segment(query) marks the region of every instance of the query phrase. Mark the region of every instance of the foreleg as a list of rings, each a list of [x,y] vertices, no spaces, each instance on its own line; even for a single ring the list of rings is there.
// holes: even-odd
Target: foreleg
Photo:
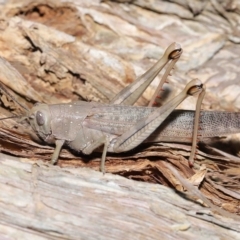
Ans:
[[[66,140],[56,140],[55,143],[56,146],[53,154],[51,159],[51,163],[54,164],[58,161],[59,155],[62,147],[65,141]]]

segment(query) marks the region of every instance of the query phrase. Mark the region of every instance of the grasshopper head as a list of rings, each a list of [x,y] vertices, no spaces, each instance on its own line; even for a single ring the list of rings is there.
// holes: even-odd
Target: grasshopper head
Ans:
[[[39,136],[41,138],[45,141],[50,143],[51,142],[53,141],[53,139],[51,140],[51,127],[50,123],[51,119],[51,116],[48,105],[46,104],[36,104],[28,113],[28,114],[27,118],[30,123],[30,124],[33,129]]]

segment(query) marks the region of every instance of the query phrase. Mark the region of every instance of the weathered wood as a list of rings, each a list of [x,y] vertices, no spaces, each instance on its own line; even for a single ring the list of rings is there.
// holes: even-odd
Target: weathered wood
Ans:
[[[8,235],[12,240],[16,235],[18,239],[37,239],[163,239],[194,239],[197,235],[199,239],[213,238],[234,239],[239,239],[240,229],[240,224],[230,219],[209,215],[207,209],[176,194],[174,190],[162,186],[128,180],[120,176],[109,174],[104,174],[85,168],[62,168],[47,165],[41,162],[32,163],[27,159],[15,158],[0,154],[0,182],[1,186],[0,197],[0,211],[1,215],[0,228],[1,235]]]

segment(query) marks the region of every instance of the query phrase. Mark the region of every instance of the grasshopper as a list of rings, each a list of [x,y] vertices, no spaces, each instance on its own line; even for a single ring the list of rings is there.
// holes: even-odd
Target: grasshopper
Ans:
[[[44,141],[49,144],[55,144],[55,149],[50,162],[54,165],[58,160],[61,149],[64,144],[75,150],[88,155],[98,148],[103,146],[100,171],[105,172],[105,161],[107,152],[112,152],[116,153],[125,152],[133,149],[143,142],[179,142],[192,143],[192,151],[190,157],[190,165],[192,165],[196,147],[197,141],[205,137],[211,137],[239,132],[240,126],[239,113],[202,111],[200,112],[200,107],[205,91],[205,87],[199,80],[195,79],[189,82],[181,93],[159,108],[153,106],[154,99],[162,87],[168,75],[181,55],[182,49],[179,44],[173,42],[166,50],[163,56],[146,72],[125,88],[118,94],[114,98],[109,104],[79,101],[68,104],[56,104],[50,105],[41,103],[34,105],[29,111],[28,109],[25,117],[30,124],[35,133]],[[169,62],[169,64],[155,93],[148,107],[142,107],[132,106],[142,94],[152,81],[158,74]],[[199,95],[196,111],[174,110],[183,100],[192,95]]]

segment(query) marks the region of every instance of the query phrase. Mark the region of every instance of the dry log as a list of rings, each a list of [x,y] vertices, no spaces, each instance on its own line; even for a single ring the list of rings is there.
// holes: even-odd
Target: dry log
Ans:
[[[0,212],[1,216],[0,227],[1,236],[7,236],[11,239],[136,239],[192,239],[197,236],[201,239],[219,239],[239,239],[240,229],[239,222],[212,214],[208,209],[195,202],[188,200],[173,190],[163,186],[129,180],[119,176],[110,174],[105,174],[85,168],[61,168],[45,164],[40,161],[36,163],[32,162],[27,159],[12,157],[0,154],[0,182],[1,186],[0,199]]]

